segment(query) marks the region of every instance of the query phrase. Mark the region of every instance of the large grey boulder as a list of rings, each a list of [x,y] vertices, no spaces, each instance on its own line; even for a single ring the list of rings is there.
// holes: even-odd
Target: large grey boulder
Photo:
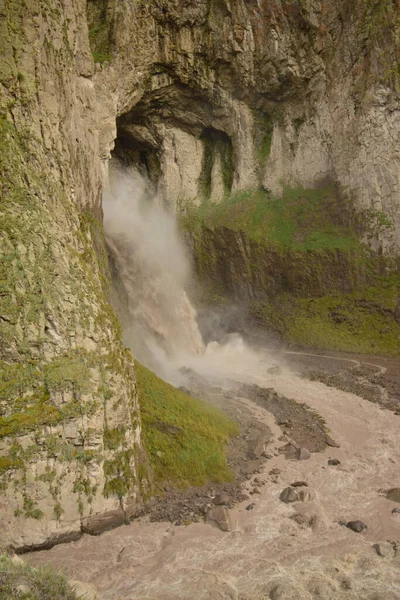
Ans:
[[[225,532],[228,532],[232,530],[232,524],[229,513],[228,509],[224,506],[217,506],[212,508],[207,512],[205,522]]]

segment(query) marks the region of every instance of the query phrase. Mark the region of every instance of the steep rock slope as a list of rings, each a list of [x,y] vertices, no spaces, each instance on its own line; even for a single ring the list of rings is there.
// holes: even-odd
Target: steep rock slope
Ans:
[[[108,270],[101,225],[101,179],[100,158],[96,150],[98,134],[94,87],[92,81],[93,63],[89,48],[84,2],[7,1],[0,3],[2,60],[1,69],[1,189],[0,398],[1,546],[26,547],[48,544],[78,535],[81,530],[95,531],[110,523],[123,522],[139,504],[140,424],[131,357],[122,344],[119,325],[107,300]]]

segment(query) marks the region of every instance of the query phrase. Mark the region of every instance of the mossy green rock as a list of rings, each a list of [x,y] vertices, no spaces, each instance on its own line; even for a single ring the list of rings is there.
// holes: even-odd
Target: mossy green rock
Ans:
[[[299,188],[287,190],[282,198],[274,198],[262,191],[238,194],[218,204],[204,203],[198,208],[188,206],[182,224],[193,253],[194,261],[202,290],[200,294],[203,303],[219,304],[232,300],[244,303],[257,323],[294,345],[309,348],[400,356],[400,275],[395,262],[380,255],[364,245],[361,240],[364,232],[376,228],[389,226],[387,222],[377,214],[352,212],[351,206],[343,204],[336,190],[329,188],[310,190]]]

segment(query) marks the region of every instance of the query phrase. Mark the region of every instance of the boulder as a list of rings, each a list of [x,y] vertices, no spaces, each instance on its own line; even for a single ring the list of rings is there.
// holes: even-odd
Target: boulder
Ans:
[[[367,525],[363,522],[359,520],[354,520],[356,521],[351,521],[346,523],[346,527],[350,529],[355,532],[360,533],[367,530]]]
[[[298,493],[298,497],[299,501],[304,502],[306,502],[310,500],[311,498],[311,493],[306,490],[300,490]]]
[[[223,492],[220,494],[219,494],[214,498],[213,503],[216,505],[225,505],[229,504],[230,500],[230,499],[227,493]]]
[[[232,530],[232,525],[228,509],[223,506],[216,506],[208,511],[206,515],[206,523],[207,523],[225,532],[228,532]]]
[[[297,452],[297,456],[298,460],[305,460],[309,459],[311,455],[309,451],[305,448],[300,448]]]
[[[263,434],[254,439],[249,440],[248,445],[248,451],[251,458],[258,458],[265,452],[268,443],[271,438],[271,434]]]
[[[385,495],[387,499],[391,500],[392,501],[400,503],[400,488],[396,487],[398,488],[392,488],[386,491]]]
[[[281,491],[280,498],[281,502],[290,503],[299,501],[299,494],[296,489],[290,486]]]

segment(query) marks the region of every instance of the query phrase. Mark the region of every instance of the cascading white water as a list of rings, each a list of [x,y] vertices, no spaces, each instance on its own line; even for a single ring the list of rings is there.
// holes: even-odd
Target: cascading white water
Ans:
[[[181,361],[184,357],[197,355],[205,350],[196,319],[196,313],[185,291],[190,273],[190,265],[173,216],[151,198],[147,190],[146,182],[138,173],[130,172],[113,165],[111,183],[103,198],[105,236],[119,276],[121,287],[119,292],[125,296],[124,315],[120,315],[124,324],[125,341],[139,360],[153,368],[167,361]]]
[[[179,235],[174,215],[164,209],[151,197],[145,180],[137,173],[113,165],[111,184],[103,198],[105,235],[117,275],[118,282],[114,282],[114,301],[124,328],[124,340],[138,360],[175,385],[186,384],[186,377],[180,367],[187,367],[212,382],[223,385],[232,380],[241,381],[257,381],[267,368],[277,363],[268,351],[256,351],[250,348],[238,334],[227,335],[220,343],[213,341],[205,347],[197,324],[196,313],[185,291],[190,278],[190,265],[184,245]]]

